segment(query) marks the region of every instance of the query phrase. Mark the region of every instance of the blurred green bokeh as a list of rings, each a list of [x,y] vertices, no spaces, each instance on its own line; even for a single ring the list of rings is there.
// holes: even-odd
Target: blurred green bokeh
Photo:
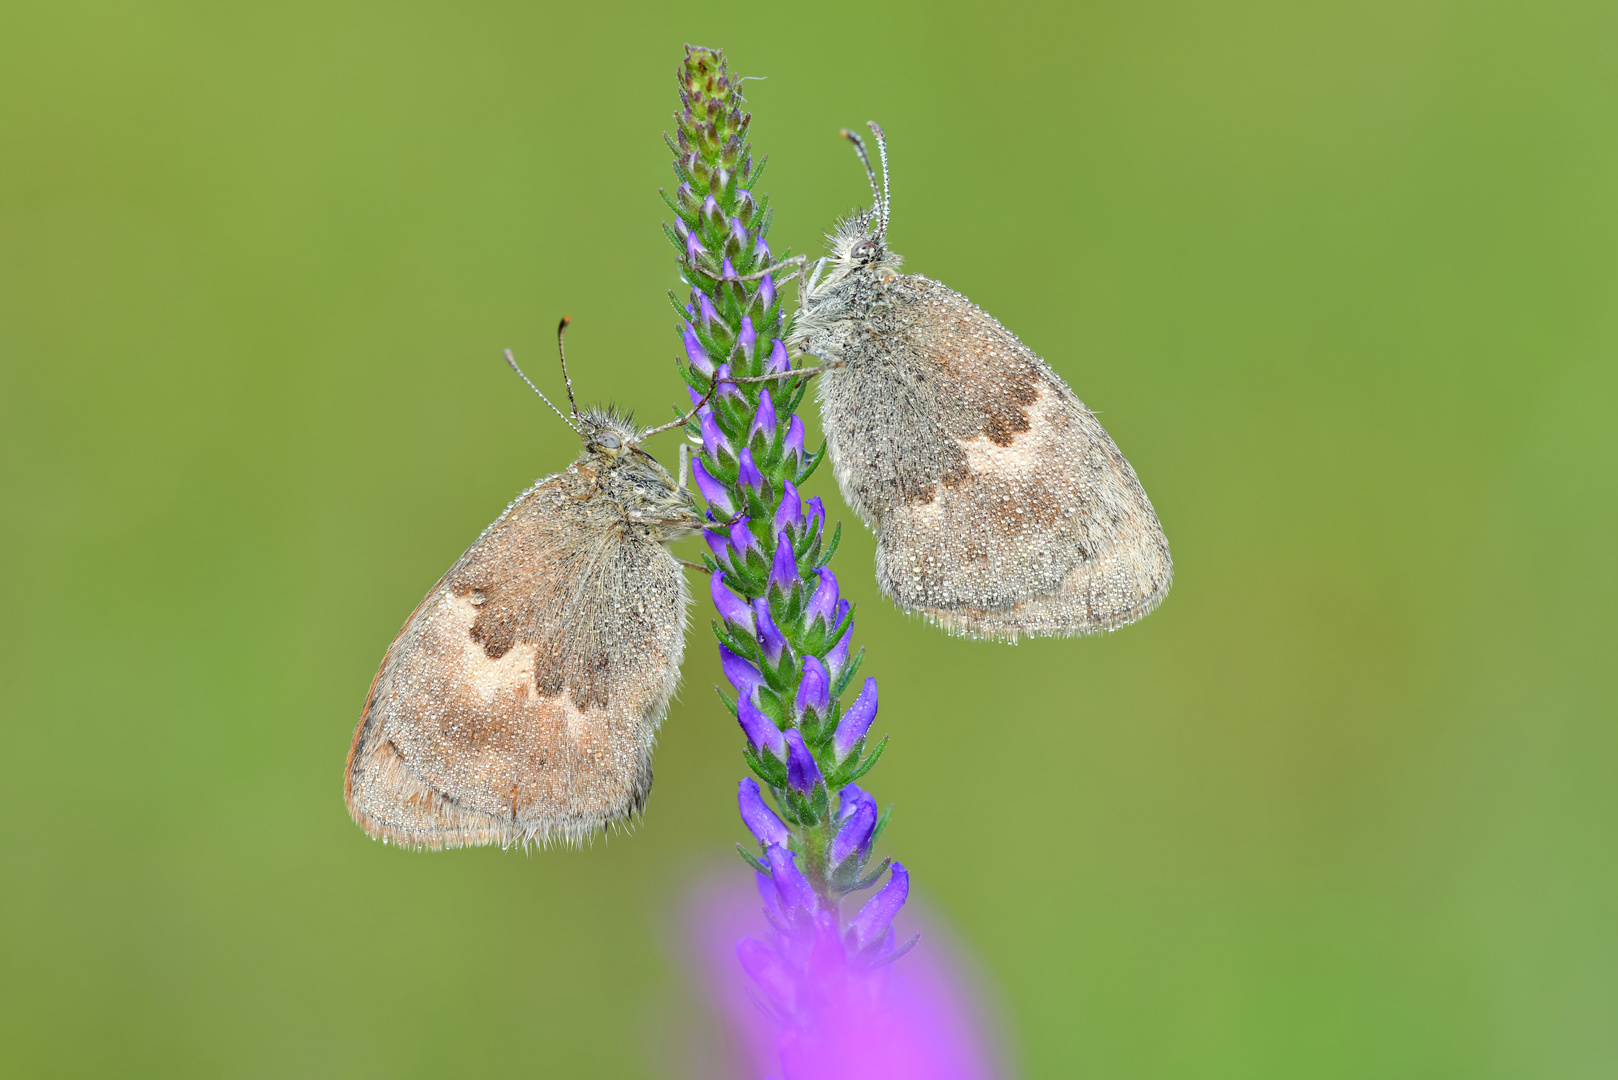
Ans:
[[[552,327],[566,312],[579,391],[663,417],[675,396],[664,146],[683,41],[723,46],[744,73],[777,212],[774,247],[806,250],[866,189],[838,128],[880,118],[894,148],[895,248],[1017,330],[1100,414],[1151,492],[1175,551],[1177,583],[1161,611],[1116,636],[1005,647],[956,641],[894,613],[874,591],[869,536],[854,530],[840,560],[894,742],[869,785],[899,808],[885,842],[983,963],[1028,1077],[1606,1077],[1618,1072],[1618,745],[1612,548],[1618,516],[1618,7],[1607,3],[878,4],[619,9],[609,5],[85,4],[9,3],[0,47],[0,548],[12,582],[0,639],[1,776],[10,838],[0,894],[0,1070],[10,1075],[653,1076],[677,1073],[685,1012],[670,909],[698,868],[729,864],[739,737],[707,692],[719,675],[700,609],[645,822],[584,852],[407,854],[368,841],[343,811],[340,774],[353,723],[382,650],[419,597],[516,491],[571,458],[575,442],[500,363],[508,344],[551,386]]]

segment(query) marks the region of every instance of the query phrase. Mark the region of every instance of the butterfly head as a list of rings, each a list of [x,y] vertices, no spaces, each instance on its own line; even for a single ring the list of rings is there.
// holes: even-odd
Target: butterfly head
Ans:
[[[681,488],[667,470],[639,445],[646,432],[628,416],[610,408],[590,407],[580,411],[575,418],[584,444],[578,464],[593,473],[600,491],[632,520],[640,522],[660,540],[672,539],[696,529],[702,521],[689,492]]]
[[[855,133],[845,129],[841,134],[852,143],[867,174],[872,193],[872,206],[867,210],[858,210],[841,220],[827,238],[833,277],[842,276],[859,270],[897,268],[902,260],[886,246],[891,206],[885,138],[882,128],[873,121],[870,126],[877,140],[882,168],[880,188],[862,139]]]

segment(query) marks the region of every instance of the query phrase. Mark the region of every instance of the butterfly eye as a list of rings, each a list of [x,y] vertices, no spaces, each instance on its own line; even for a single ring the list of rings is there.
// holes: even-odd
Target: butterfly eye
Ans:
[[[598,444],[605,449],[612,450],[616,450],[620,448],[621,444],[620,440],[615,434],[609,433],[603,433],[597,440]]]

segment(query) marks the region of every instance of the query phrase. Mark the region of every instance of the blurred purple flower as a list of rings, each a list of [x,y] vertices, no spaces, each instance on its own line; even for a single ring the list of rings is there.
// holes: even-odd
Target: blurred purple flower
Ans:
[[[715,1078],[803,1080],[989,1080],[1006,1075],[998,1064],[996,1032],[978,998],[976,982],[940,927],[928,919],[925,944],[892,963],[869,967],[851,956],[831,912],[819,912],[813,919],[794,922],[773,880],[757,874],[757,894],[727,869],[694,894],[688,908],[687,939],[728,1045],[715,1055],[733,1066]],[[914,933],[914,918],[906,915],[893,936],[907,938]]]

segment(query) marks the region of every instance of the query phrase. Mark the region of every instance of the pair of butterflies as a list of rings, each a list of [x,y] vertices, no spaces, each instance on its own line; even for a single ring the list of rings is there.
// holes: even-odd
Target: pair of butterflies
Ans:
[[[678,681],[689,600],[683,569],[665,545],[703,524],[685,489],[640,446],[650,432],[607,410],[575,410],[570,422],[583,438],[583,453],[565,472],[542,478],[508,506],[425,597],[388,650],[371,687],[349,754],[344,791],[352,817],[373,837],[416,848],[581,840],[640,809],[650,789],[652,742]],[[988,314],[937,281],[899,273],[900,259],[885,246],[889,214],[884,145],[881,192],[859,140],[851,135],[872,183],[873,207],[838,224],[815,274],[803,283],[791,345],[828,363],[817,381],[827,447],[844,500],[877,535],[877,582],[897,604],[959,634],[995,639],[1089,633],[1125,625],[1154,609],[1169,588],[1173,568],[1161,526],[1132,468],[1092,414],[1045,362]]]

